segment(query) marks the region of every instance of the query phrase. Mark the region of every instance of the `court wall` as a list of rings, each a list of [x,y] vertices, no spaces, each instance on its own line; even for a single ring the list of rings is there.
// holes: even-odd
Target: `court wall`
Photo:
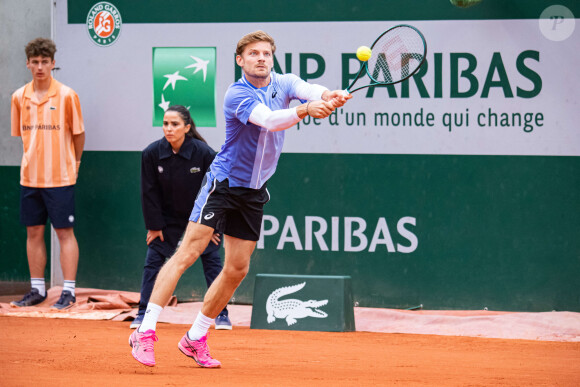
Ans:
[[[262,233],[248,276],[235,294],[235,302],[251,303],[255,273],[352,275],[355,301],[361,306],[408,308],[420,305],[427,309],[580,310],[576,281],[580,274],[580,172],[577,89],[580,78],[574,70],[580,63],[578,21],[579,3],[563,0],[557,9],[551,1],[484,1],[475,7],[460,9],[444,0],[415,2],[383,1],[312,6],[310,2],[264,5],[261,14],[245,0],[220,4],[192,1],[110,1],[56,1],[53,34],[59,48],[55,77],[74,88],[81,98],[87,131],[87,143],[77,189],[77,234],[81,249],[78,286],[138,290],[146,245],[139,199],[140,151],[163,134],[158,124],[165,102],[188,105],[208,142],[218,151],[225,135],[221,107],[226,88],[240,76],[234,61],[235,43],[244,33],[263,28],[276,38],[276,71],[295,73],[308,80],[335,89],[346,88],[360,65],[353,54],[359,45],[369,45],[384,29],[400,23],[412,24],[424,32],[428,45],[427,63],[415,77],[400,85],[358,91],[350,102],[326,120],[307,119],[287,131],[285,148],[276,174],[267,185],[273,200],[266,206]],[[4,279],[27,280],[23,247],[10,247],[12,257],[1,256]],[[181,299],[200,299],[206,286],[198,264],[182,280],[176,292]],[[114,36],[100,40],[91,29],[102,10],[121,23]],[[17,166],[0,166],[2,188],[17,179]],[[2,217],[17,230],[17,210],[3,204]],[[3,203],[14,202],[13,190],[1,189]],[[199,58],[208,61],[207,68],[196,71]],[[169,82],[175,73],[184,79]],[[4,246],[9,238],[2,232]]]

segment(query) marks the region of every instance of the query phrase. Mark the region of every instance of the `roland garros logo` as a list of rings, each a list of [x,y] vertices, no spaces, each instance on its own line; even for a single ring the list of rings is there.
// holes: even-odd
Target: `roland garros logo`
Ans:
[[[99,46],[109,46],[116,42],[120,34],[122,23],[121,15],[118,10],[113,4],[106,2],[98,2],[92,7],[88,13],[86,23],[87,30],[92,41]]]

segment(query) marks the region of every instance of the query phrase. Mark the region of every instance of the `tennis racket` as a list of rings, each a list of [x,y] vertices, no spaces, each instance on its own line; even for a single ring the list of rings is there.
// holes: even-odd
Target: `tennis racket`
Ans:
[[[414,75],[425,62],[427,50],[427,45],[423,34],[415,27],[408,25],[397,25],[382,33],[374,42],[371,47],[372,54],[369,60],[365,62],[361,62],[361,67],[357,75],[351,83],[344,91],[350,93],[369,87],[379,85],[392,85],[403,81]],[[369,84],[354,88],[356,82],[365,76],[365,72],[371,80]]]

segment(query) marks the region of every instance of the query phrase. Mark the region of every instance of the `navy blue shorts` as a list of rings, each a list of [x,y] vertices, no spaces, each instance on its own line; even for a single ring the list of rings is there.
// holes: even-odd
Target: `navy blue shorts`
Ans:
[[[258,241],[260,235],[264,204],[268,202],[270,198],[269,194],[265,186],[259,189],[254,189],[242,187],[229,187],[229,179],[219,182],[213,176],[209,170],[205,176],[196,200],[195,205],[189,220],[206,225],[215,229],[221,230],[224,234],[245,240]]]
[[[20,203],[20,219],[22,224],[28,227],[31,226],[45,225],[49,218],[54,228],[69,228],[74,226],[75,215],[74,190],[74,185],[69,186],[50,188],[37,188],[21,186]]]

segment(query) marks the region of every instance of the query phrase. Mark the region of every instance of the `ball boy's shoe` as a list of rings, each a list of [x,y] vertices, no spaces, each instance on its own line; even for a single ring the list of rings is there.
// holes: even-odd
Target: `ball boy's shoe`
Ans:
[[[60,310],[69,308],[75,304],[76,302],[76,298],[71,292],[67,290],[63,290],[59,299],[51,308],[61,309]]]
[[[24,295],[22,299],[18,301],[13,301],[10,303],[12,306],[21,307],[33,306],[41,303],[46,300],[46,296],[41,296],[37,288],[32,288],[30,292]]]

